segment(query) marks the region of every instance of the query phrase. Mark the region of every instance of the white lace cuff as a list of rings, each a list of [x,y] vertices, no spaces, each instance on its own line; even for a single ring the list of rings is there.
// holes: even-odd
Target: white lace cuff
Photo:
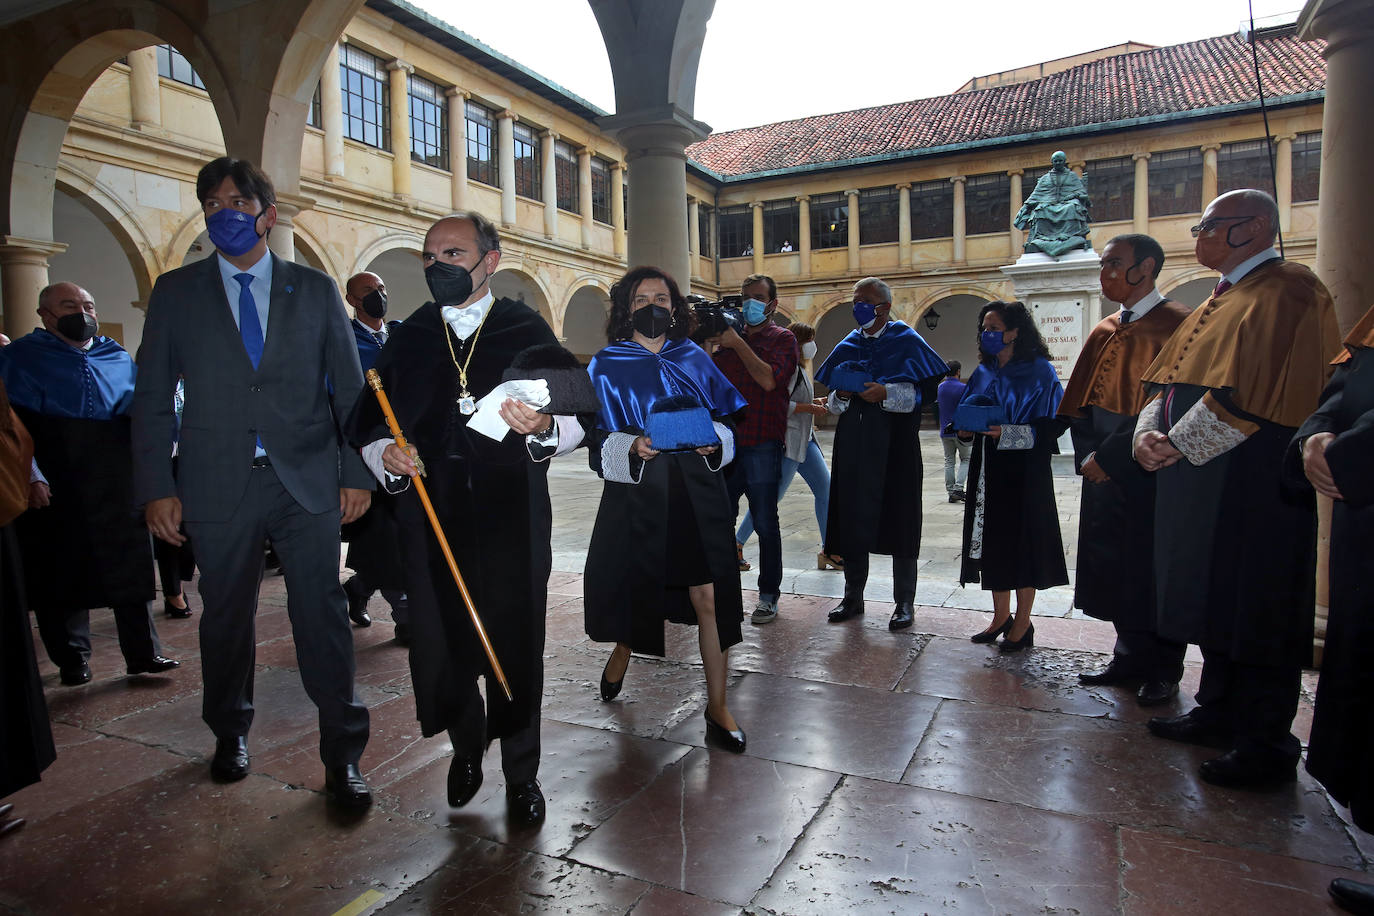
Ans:
[[[881,405],[884,410],[896,413],[912,413],[916,406],[916,392],[914,383],[904,382],[895,382],[885,385],[886,396]]]
[[[410,486],[410,478],[403,476],[394,475],[385,469],[382,459],[382,455],[388,445],[394,444],[394,438],[383,438],[367,444],[361,448],[360,453],[365,464],[374,477],[381,483],[386,492],[394,494],[405,491]]]
[[[997,441],[997,450],[1028,450],[1033,448],[1035,444],[1035,435],[1033,426],[1021,424],[1001,424],[1001,434]]]
[[[1142,408],[1137,420],[1132,440],[1132,457],[1134,461],[1134,450],[1138,447],[1141,437],[1147,432],[1160,430],[1163,406],[1163,397],[1157,397]]]
[[[1191,465],[1200,466],[1236,447],[1248,438],[1247,434],[1226,423],[1212,412],[1202,400],[1192,406],[1169,431],[1168,439]]]
[[[642,461],[640,464],[638,477],[633,473],[631,462],[631,450],[636,437],[628,433],[616,432],[608,435],[601,446],[601,458],[602,476],[604,480],[620,483],[638,483],[643,471]]]
[[[827,397],[826,407],[828,412],[833,415],[840,415],[848,408],[849,404],[848,399],[839,398],[836,391],[831,391]]]
[[[711,469],[718,470],[730,464],[733,460],[735,452],[735,443],[733,433],[729,427],[718,421],[713,421],[713,427],[721,442],[720,449],[714,455],[706,456],[708,466],[711,466],[711,459],[718,456],[720,462]]]

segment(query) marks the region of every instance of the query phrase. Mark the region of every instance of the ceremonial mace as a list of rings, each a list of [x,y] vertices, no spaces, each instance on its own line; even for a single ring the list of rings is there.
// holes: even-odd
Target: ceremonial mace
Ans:
[[[452,553],[422,478],[416,475],[412,480],[432,527],[434,533],[456,583],[487,658],[508,701],[513,701],[512,691]],[[379,375],[375,369],[369,369],[366,374],[367,380],[374,391],[397,446],[403,450],[408,446],[385,392]],[[416,462],[423,475],[423,466],[417,458]]]

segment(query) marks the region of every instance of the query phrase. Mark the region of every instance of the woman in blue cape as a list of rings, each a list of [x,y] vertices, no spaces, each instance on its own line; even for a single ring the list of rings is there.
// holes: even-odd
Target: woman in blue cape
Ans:
[[[1055,416],[1063,391],[1042,337],[1026,307],[1021,302],[991,302],[982,308],[979,318],[980,364],[971,377],[960,405],[980,404],[999,408],[1003,421],[984,430],[958,430],[962,439],[975,438],[968,477],[976,494],[966,500],[962,550],[961,583],[978,582],[993,593],[994,618],[990,627],[970,638],[976,643],[989,643],[1004,635],[1001,652],[1015,652],[1033,645],[1034,630],[1030,617],[1036,590],[1068,583],[1050,464],[1060,426]],[[1013,620],[1010,605],[1011,591],[1016,593],[1016,612]]]
[[[605,482],[588,554],[584,579],[585,627],[593,641],[617,643],[601,679],[601,697],[610,701],[620,692],[631,652],[664,656],[664,620],[698,625],[700,649],[707,683],[706,734],[709,742],[737,752],[745,750],[745,737],[726,705],[726,651],[741,640],[742,600],[733,533],[734,515],[721,470],[733,458],[734,440],[727,418],[747,404],[701,348],[687,338],[691,315],[674,279],[655,267],[634,268],[612,287],[607,347],[594,356],[589,369],[600,403],[596,430],[590,441],[590,465]]]

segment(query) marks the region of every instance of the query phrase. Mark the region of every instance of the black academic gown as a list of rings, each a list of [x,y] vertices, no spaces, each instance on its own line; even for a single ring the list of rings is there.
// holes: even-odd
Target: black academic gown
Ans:
[[[55,760],[55,749],[42,687],[36,664],[31,626],[25,602],[19,551],[11,526],[0,527],[0,799],[39,780],[40,773]]]
[[[1374,833],[1374,669],[1367,652],[1374,643],[1374,349],[1362,347],[1338,370],[1324,393],[1321,406],[1298,431],[1288,455],[1293,478],[1301,477],[1300,440],[1322,431],[1338,435],[1325,453],[1334,479],[1345,499],[1333,501],[1329,573],[1330,612],[1307,761],[1308,771],[1321,782],[1338,802],[1349,806],[1357,827]]]
[[[397,497],[396,512],[411,619],[410,662],[419,722],[426,737],[456,725],[475,678],[488,674],[486,738],[507,737],[527,727],[538,719],[542,689],[542,658],[548,577],[551,570],[551,512],[547,484],[547,464],[531,461],[524,437],[509,433],[500,443],[467,429],[468,418],[458,410],[459,378],[446,338],[461,363],[476,346],[468,370],[469,392],[477,399],[492,391],[517,353],[532,346],[558,343],[552,331],[537,313],[515,300],[496,299],[480,331],[461,344],[443,322],[438,305],[426,303],[393,332],[374,365],[408,441],[416,447],[427,469],[425,482],[454,555],[514,693],[514,702],[507,702],[490,671],[475,630],[413,486]],[[348,423],[349,437],[357,446],[389,436],[376,397],[363,396]]]

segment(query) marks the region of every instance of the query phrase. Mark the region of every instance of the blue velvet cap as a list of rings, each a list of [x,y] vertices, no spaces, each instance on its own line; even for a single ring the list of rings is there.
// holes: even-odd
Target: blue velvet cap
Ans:
[[[989,397],[981,394],[969,396],[956,407],[952,422],[954,429],[969,432],[985,432],[990,426],[1006,424],[1006,416],[1002,406]]]
[[[830,372],[828,386],[833,391],[844,391],[856,393],[863,393],[866,383],[874,381],[864,362],[857,360],[849,360],[839,364]]]
[[[718,445],[720,440],[714,428],[711,415],[695,398],[689,395],[658,398],[650,407],[645,433],[653,448],[660,451],[678,451]]]

